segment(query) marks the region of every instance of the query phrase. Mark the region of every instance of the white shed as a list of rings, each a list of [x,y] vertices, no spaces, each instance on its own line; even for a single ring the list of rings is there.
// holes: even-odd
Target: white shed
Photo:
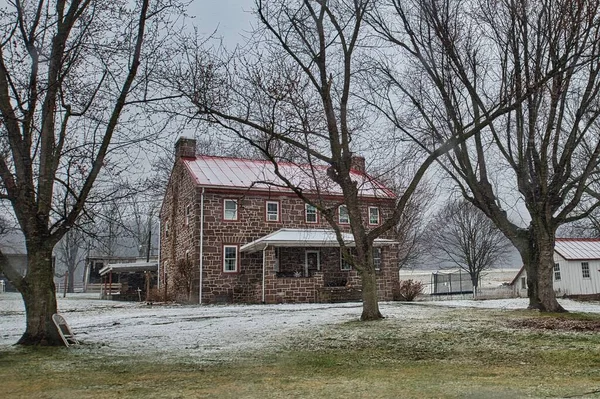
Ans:
[[[600,294],[600,239],[564,238],[557,238],[555,242],[553,284],[557,296],[564,296],[591,295]],[[527,296],[526,279],[526,271],[522,267],[513,280],[511,284],[516,295],[523,297]]]

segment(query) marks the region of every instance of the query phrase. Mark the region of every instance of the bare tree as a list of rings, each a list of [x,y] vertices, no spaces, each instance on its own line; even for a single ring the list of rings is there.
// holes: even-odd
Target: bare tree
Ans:
[[[589,183],[598,167],[600,152],[600,136],[598,129],[600,78],[600,38],[599,1],[541,0],[525,1],[389,0],[389,7],[372,14],[372,27],[399,52],[392,56],[390,47],[379,69],[382,80],[378,108],[384,109],[390,121],[407,132],[424,150],[445,137],[460,135],[476,126],[486,125],[474,139],[458,146],[440,163],[467,199],[485,213],[517,248],[527,270],[530,307],[544,311],[564,311],[555,298],[552,279],[553,249],[556,229],[561,225],[586,216],[600,205],[590,199]],[[520,210],[523,222],[515,221]],[[397,63],[403,57],[407,62]]]
[[[428,240],[433,253],[438,259],[451,262],[468,273],[476,293],[482,273],[491,268],[504,258],[509,252],[512,245],[490,219],[480,210],[466,200],[448,202],[438,213],[429,225]]]
[[[179,259],[176,264],[175,273],[173,279],[173,283],[178,297],[184,297],[186,302],[192,302],[193,286],[197,271],[195,266],[190,259]]]
[[[361,277],[363,301],[362,321],[382,318],[378,307],[376,276],[372,254],[373,240],[397,226],[411,197],[428,168],[439,155],[450,149],[455,143],[453,137],[437,144],[436,149],[419,160],[398,199],[393,213],[377,228],[369,229],[360,210],[360,188],[351,175],[353,153],[359,151],[358,143],[375,140],[377,130],[370,115],[365,114],[364,102],[354,90],[359,88],[357,81],[363,78],[359,62],[367,50],[364,45],[369,44],[364,18],[377,2],[370,0],[314,1],[310,0],[257,0],[256,7],[260,28],[239,58],[221,57],[217,54],[205,55],[193,39],[180,41],[188,62],[174,66],[170,81],[176,93],[184,93],[191,102],[193,115],[236,135],[262,153],[263,157],[271,161],[278,177],[304,201],[316,207],[335,231],[345,259],[350,261]],[[326,165],[328,176],[342,191],[356,245],[355,256],[351,256],[335,217],[337,205],[306,194],[301,187],[295,186],[279,168],[279,162],[288,160],[298,161],[311,166],[307,172],[310,185],[320,192],[326,192],[327,188],[318,172],[320,166]]]
[[[176,4],[172,2],[143,0],[139,2],[83,0],[27,1],[15,0],[5,4],[0,17],[0,199],[9,201],[26,239],[28,260],[27,271],[24,277],[2,263],[2,269],[22,295],[26,310],[26,330],[18,343],[26,345],[60,345],[61,341],[50,317],[57,311],[54,282],[53,248],[86,212],[86,201],[100,202],[102,194],[93,189],[100,180],[109,181],[125,171],[119,161],[129,156],[125,148],[128,143],[140,143],[150,136],[131,137],[135,131],[153,131],[158,122],[141,115],[142,105],[154,100],[152,81],[156,59],[160,59],[161,40],[174,22],[169,13]]]
[[[64,235],[55,248],[55,252],[58,263],[66,267],[65,274],[67,277],[67,293],[74,293],[74,288],[75,274],[77,269],[85,260],[85,250],[87,246],[84,233],[77,229],[71,229]]]

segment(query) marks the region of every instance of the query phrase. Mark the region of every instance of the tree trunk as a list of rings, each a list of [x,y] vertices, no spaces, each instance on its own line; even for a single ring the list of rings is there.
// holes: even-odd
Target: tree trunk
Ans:
[[[68,277],[67,288],[67,292],[70,293],[74,293],[74,281],[75,269],[72,269],[70,267],[67,273]]]
[[[361,317],[361,321],[376,320],[384,318],[379,311],[377,289],[377,277],[372,267],[361,272],[362,286],[363,310]]]
[[[528,249],[527,253],[521,255],[527,274],[527,282],[529,302],[528,309],[535,309],[545,312],[565,312],[565,310],[557,301],[553,286],[554,247],[555,237],[555,232],[541,228],[542,223],[538,223],[534,228],[530,227],[531,233],[529,238]]]
[[[26,331],[17,343],[21,345],[59,346],[64,345],[52,320],[52,315],[57,312],[57,304],[55,292],[54,275],[54,268],[52,260],[52,247],[28,245],[28,255],[27,272],[21,293],[25,305],[26,315]]]

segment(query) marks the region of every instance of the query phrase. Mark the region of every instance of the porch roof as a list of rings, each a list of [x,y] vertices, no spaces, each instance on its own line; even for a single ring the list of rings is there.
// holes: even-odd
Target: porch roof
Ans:
[[[316,229],[281,229],[267,235],[242,246],[240,252],[256,252],[262,250],[267,246],[280,247],[339,247],[334,230]],[[374,246],[385,246],[397,244],[394,240],[377,238],[374,242]],[[350,233],[342,233],[343,242],[348,246],[354,246],[354,236]]]
[[[109,264],[101,269],[98,273],[102,276],[110,272],[119,273],[123,273],[145,271],[158,271],[158,262],[132,262],[130,263],[121,263]]]

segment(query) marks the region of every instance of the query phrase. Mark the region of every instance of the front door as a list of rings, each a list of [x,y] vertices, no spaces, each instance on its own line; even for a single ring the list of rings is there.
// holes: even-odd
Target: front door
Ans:
[[[305,255],[305,276],[308,277],[316,271],[320,270],[320,252],[317,250],[306,250]]]

